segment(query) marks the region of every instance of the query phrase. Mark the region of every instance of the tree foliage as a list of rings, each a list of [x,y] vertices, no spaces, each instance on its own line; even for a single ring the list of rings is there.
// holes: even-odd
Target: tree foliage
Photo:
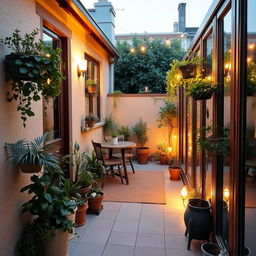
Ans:
[[[165,93],[166,89],[166,73],[169,69],[170,63],[175,59],[181,60],[184,54],[180,40],[173,40],[170,45],[165,44],[162,40],[158,39],[152,41],[146,40],[148,39],[141,40],[134,38],[131,46],[128,42],[117,42],[117,48],[119,51],[121,56],[115,64],[115,90],[120,90],[124,93],[138,93],[144,90],[145,85],[153,93]],[[143,53],[139,50],[142,45],[146,47],[146,51]],[[131,53],[131,48],[135,49],[135,53]]]

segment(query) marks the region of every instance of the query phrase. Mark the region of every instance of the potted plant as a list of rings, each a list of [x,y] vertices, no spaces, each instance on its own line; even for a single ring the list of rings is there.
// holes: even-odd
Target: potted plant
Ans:
[[[170,65],[171,68],[167,73],[166,81],[167,85],[167,96],[172,97],[176,95],[176,92],[178,87],[182,87],[190,80],[196,79],[201,76],[201,69],[203,62],[202,58],[196,57],[189,60],[181,60],[183,61],[174,60]]]
[[[206,243],[205,243],[201,245],[201,249],[203,253],[204,256],[209,256],[222,255],[221,252],[222,251],[220,246],[217,244],[208,242]]]
[[[97,212],[101,210],[102,206],[103,196],[104,198],[104,193],[99,189],[93,189],[86,195],[88,196],[88,200],[89,210]]]
[[[91,154],[86,154],[86,171],[90,172],[92,174],[94,181],[93,185],[94,189],[95,187],[97,188],[102,186],[103,179],[105,175],[105,170],[104,166],[99,163],[97,159],[96,155],[94,152],[90,155]]]
[[[89,115],[85,117],[85,121],[88,127],[92,128],[93,126],[94,128],[95,122],[99,119],[91,114],[89,114]]]
[[[226,156],[230,155],[230,140],[229,142],[230,129],[228,128],[217,128],[214,130],[218,130],[218,134],[222,134],[222,137],[219,137],[213,136],[213,132],[214,128],[210,126],[206,126],[208,127],[203,127],[199,129],[197,129],[196,142],[199,147],[201,151],[206,150],[208,155],[210,156],[214,156],[219,155]]]
[[[34,30],[29,34],[25,34],[23,38],[18,29],[13,32],[12,36],[1,39],[1,42],[11,49],[11,53],[5,57],[6,79],[11,81],[11,91],[8,95],[8,101],[16,100],[18,103],[17,111],[20,112],[24,127],[25,127],[27,118],[35,115],[31,107],[32,101],[39,101],[43,96],[47,101],[51,98],[55,98],[61,93],[61,82],[64,78],[62,71],[62,61],[60,55],[60,49],[54,49],[46,44],[42,41],[36,41],[35,37],[39,32],[38,28]]]
[[[91,173],[85,170],[82,170],[78,175],[78,179],[76,184],[81,188],[78,189],[78,193],[79,193],[83,196],[84,196],[91,190],[93,182],[94,182],[93,177]]]
[[[212,81],[207,78],[201,78],[200,76],[200,78],[193,80],[192,81],[187,83],[186,86],[186,95],[191,96],[195,99],[193,100],[203,100],[210,99],[212,96],[213,92],[217,91],[216,90],[216,87]]]
[[[5,145],[9,162],[13,165],[19,167],[22,172],[27,173],[36,173],[41,170],[43,166],[51,168],[58,168],[59,164],[59,160],[58,157],[49,152],[51,146],[44,144],[51,133],[45,133],[44,135],[36,138],[32,141],[20,140],[14,143],[6,143]]]
[[[103,128],[104,132],[104,135],[107,136],[111,136],[112,132],[118,130],[118,124],[117,122],[112,115],[112,114],[110,115],[105,117],[104,122]]]
[[[77,206],[77,202],[67,195],[63,189],[63,174],[60,168],[54,169],[46,167],[44,173],[41,177],[34,175],[30,178],[32,183],[22,188],[21,193],[26,191],[34,196],[27,202],[22,205],[22,212],[28,212],[36,217],[32,224],[33,225],[44,227],[42,234],[40,231],[40,238],[36,238],[41,248],[45,249],[43,255],[67,255],[68,233],[72,233],[74,224],[68,217],[68,215],[73,214]]]
[[[160,143],[162,144],[158,144],[156,147],[160,153],[159,159],[160,157],[160,164],[165,165],[167,165],[169,161],[169,152],[168,148],[169,148],[167,144],[165,143]]]
[[[121,127],[118,131],[119,135],[124,135],[124,140],[127,141],[129,140],[131,134],[130,129],[127,125],[125,126],[121,126]]]
[[[118,144],[118,133],[116,131],[112,131],[111,138],[111,144],[115,145]]]
[[[182,169],[178,163],[175,159],[171,159],[170,161],[169,159],[169,167],[168,167],[170,179],[173,181],[178,181],[180,180],[180,176],[182,171]]]
[[[85,87],[87,88],[89,94],[90,93],[96,93],[97,89],[97,85],[98,86],[96,81],[89,79],[87,79],[85,83]]]
[[[140,147],[137,147],[136,150],[137,156],[137,160],[139,164],[147,164],[148,162],[149,148],[144,146],[148,139],[147,134],[148,129],[147,124],[147,123],[142,121],[144,120],[141,118],[140,119],[132,128],[132,129],[136,136],[137,140],[137,141],[140,145]]]

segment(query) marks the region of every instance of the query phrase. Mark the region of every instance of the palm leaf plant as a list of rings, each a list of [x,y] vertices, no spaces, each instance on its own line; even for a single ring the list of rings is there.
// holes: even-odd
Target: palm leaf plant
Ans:
[[[7,157],[9,161],[9,163],[20,168],[23,172],[28,173],[39,172],[43,166],[44,167],[58,169],[59,169],[59,158],[54,154],[49,152],[51,146],[46,145],[46,141],[51,133],[46,132],[45,134],[36,138],[32,141],[20,140],[14,143],[5,143],[7,153]]]

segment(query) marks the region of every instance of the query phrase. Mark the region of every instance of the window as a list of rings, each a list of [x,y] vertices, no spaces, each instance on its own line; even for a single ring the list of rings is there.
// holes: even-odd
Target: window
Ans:
[[[100,72],[100,64],[94,59],[86,54],[85,53],[85,58],[87,61],[87,71],[85,79],[87,80],[89,79],[94,81],[97,85],[97,89],[96,93],[88,93],[87,88],[86,91],[86,114],[95,116],[96,117],[100,120]]]

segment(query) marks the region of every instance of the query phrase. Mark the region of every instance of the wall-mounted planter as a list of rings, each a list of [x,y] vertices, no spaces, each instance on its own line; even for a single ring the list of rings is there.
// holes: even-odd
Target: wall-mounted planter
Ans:
[[[95,93],[96,93],[97,89],[97,85],[91,85],[87,86],[88,93],[92,94]]]
[[[11,55],[6,55],[5,60],[5,66],[7,74],[7,76],[11,76],[13,79],[14,77],[17,79],[27,81],[32,81],[32,82],[38,79],[40,75],[42,67],[43,67],[43,62],[41,61],[45,61],[48,59],[41,56],[35,55],[21,55],[9,54]]]
[[[198,67],[194,64],[186,64],[188,65],[183,65],[179,67],[180,70],[182,74],[184,80],[185,79],[194,78],[196,75],[196,67]]]

